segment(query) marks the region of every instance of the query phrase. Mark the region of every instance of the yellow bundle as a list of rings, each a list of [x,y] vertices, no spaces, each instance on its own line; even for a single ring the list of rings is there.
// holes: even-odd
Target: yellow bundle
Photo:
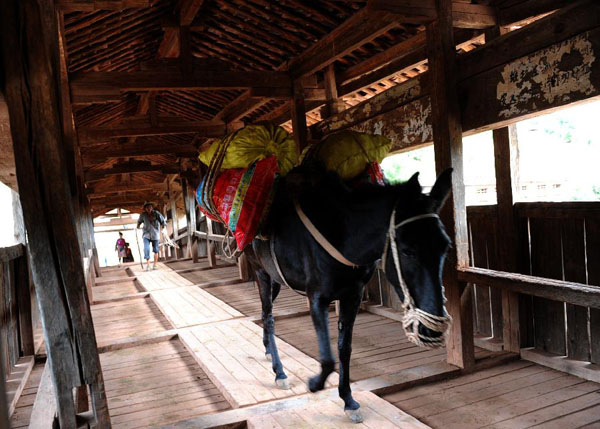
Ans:
[[[275,156],[277,160],[281,175],[286,175],[296,164],[298,160],[296,143],[283,128],[269,124],[264,124],[260,125],[249,125],[237,132],[227,149],[221,169],[248,168],[253,162],[262,160],[271,156]],[[220,142],[216,141],[206,150],[199,154],[199,160],[208,166]]]
[[[327,170],[337,172],[340,177],[345,180],[349,180],[354,178],[361,174],[370,163],[375,162],[380,163],[390,151],[392,144],[391,140],[383,136],[363,133],[348,130],[330,135],[320,142],[306,149],[302,155],[302,159],[306,158],[317,159],[324,163]]]

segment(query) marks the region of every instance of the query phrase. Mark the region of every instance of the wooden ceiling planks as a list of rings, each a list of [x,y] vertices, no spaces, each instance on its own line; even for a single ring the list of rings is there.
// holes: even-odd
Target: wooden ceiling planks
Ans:
[[[346,106],[352,106],[427,70],[421,21],[403,20],[399,4],[384,0],[370,1],[370,10],[366,11],[367,2],[306,2],[299,0],[208,0],[106,1],[108,10],[97,10],[101,2],[58,0],[59,6],[65,13],[65,34],[69,63],[73,93],[75,124],[82,137],[82,148],[89,171],[110,169],[117,162],[120,149],[123,161],[129,158],[150,160],[156,166],[174,161],[160,158],[174,143],[182,146],[173,153],[186,157],[210,135],[220,135],[221,129],[195,137],[191,134],[173,135],[164,133],[191,131],[195,129],[157,124],[160,118],[177,116],[188,123],[197,122],[199,129],[215,120],[224,125],[241,120],[247,123],[264,119],[285,122],[290,116],[288,97],[292,78],[319,73],[328,65],[334,64],[339,95]],[[481,28],[497,19],[490,8],[461,1],[459,9],[470,21],[455,24]],[[192,68],[200,72],[182,73],[179,59],[165,60],[161,58],[180,56],[180,26],[190,26],[189,42]],[[324,102],[322,88],[311,88],[305,91],[308,124],[321,120],[317,108]],[[149,112],[139,106],[146,101],[148,91],[152,91],[154,108],[145,125],[140,125],[135,115]],[[464,33],[464,50],[469,50],[483,42],[472,33]],[[497,6],[514,15],[526,13],[517,11],[515,1]],[[559,4],[561,0],[543,0],[545,7]],[[432,1],[428,0],[418,6],[427,8]],[[160,168],[147,174],[161,175]],[[96,183],[109,183],[105,176]],[[411,0],[403,0],[399,3],[417,4]],[[101,156],[103,148],[109,155]],[[372,11],[380,7],[387,11]]]

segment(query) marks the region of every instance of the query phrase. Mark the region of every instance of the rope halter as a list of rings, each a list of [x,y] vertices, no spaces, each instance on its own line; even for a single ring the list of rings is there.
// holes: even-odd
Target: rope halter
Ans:
[[[444,346],[447,332],[452,320],[444,305],[443,308],[444,316],[437,316],[417,308],[402,275],[401,265],[396,242],[396,230],[405,225],[422,219],[431,218],[440,218],[436,213],[423,214],[411,217],[395,225],[395,208],[391,216],[388,236],[390,241],[393,259],[397,274],[398,280],[404,296],[402,304],[404,311],[404,315],[402,323],[408,340],[419,346],[430,348],[436,348]],[[438,337],[430,337],[419,333],[419,323],[433,331],[443,334]]]

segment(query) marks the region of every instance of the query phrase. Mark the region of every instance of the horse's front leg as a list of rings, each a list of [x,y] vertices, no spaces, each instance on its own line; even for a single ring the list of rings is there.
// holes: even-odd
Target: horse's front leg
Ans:
[[[272,282],[271,277],[263,270],[261,269],[256,271],[262,307],[263,335],[263,343],[265,347],[265,352],[266,358],[272,361],[272,367],[275,374],[275,382],[278,387],[282,389],[289,389],[290,386],[285,373],[283,367],[278,351],[275,340],[275,325],[274,318],[272,313],[273,303],[279,292],[280,288],[279,284]]]
[[[345,412],[352,422],[359,423],[363,421],[363,416],[359,409],[361,405],[353,399],[350,384],[350,360],[352,349],[352,343],[353,327],[360,304],[362,293],[355,296],[348,297],[340,300],[340,311],[338,325],[338,350],[340,362],[339,373],[339,382],[338,389],[340,398],[345,402]]]
[[[323,389],[328,376],[334,371],[335,363],[334,357],[332,353],[328,326],[329,324],[328,315],[330,300],[320,297],[317,295],[310,298],[310,311],[314,326],[316,331],[320,355],[321,373],[310,378],[308,384],[310,392],[315,392]]]

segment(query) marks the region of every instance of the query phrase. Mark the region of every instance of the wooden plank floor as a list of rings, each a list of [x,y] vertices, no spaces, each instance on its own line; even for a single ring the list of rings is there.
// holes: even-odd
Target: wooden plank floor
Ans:
[[[91,306],[91,310],[98,346],[101,346],[112,343],[119,339],[143,336],[148,334],[155,333],[171,329],[171,326],[158,308],[150,298],[140,298],[123,301],[113,302]]]
[[[290,390],[281,390],[275,384],[270,362],[266,360],[262,338],[262,328],[247,320],[232,320],[224,322],[199,326],[180,332],[180,337],[212,380],[220,389],[234,407],[240,407],[292,396],[308,392],[305,380],[319,371],[320,363],[281,340],[277,341],[279,352],[284,364],[290,386]],[[337,375],[331,377],[332,382],[337,383]],[[329,387],[336,385],[328,382]]]
[[[428,363],[443,361],[447,355],[445,349],[428,350],[416,346],[407,340],[400,322],[388,319],[384,317],[368,313],[359,313],[355,324],[352,345],[353,349],[350,370],[351,380],[355,381],[399,371],[403,369],[419,366]],[[280,320],[276,322],[275,329],[277,336],[310,356],[318,359],[318,347],[315,331],[310,316],[303,316],[295,318]],[[337,356],[337,318],[334,312],[329,313],[329,324],[332,348]]]
[[[243,316],[244,315],[207,292],[196,286],[189,286],[152,291],[152,299],[175,328],[181,328],[212,322],[216,322]]]
[[[222,266],[224,267],[219,267],[208,270],[196,271],[181,273],[180,275],[187,280],[194,284],[200,285],[205,284],[210,284],[216,281],[221,281],[239,279],[239,272],[237,266]],[[192,266],[190,262],[189,266]]]
[[[133,428],[160,425],[183,419],[223,410],[231,408],[229,404],[177,338],[173,340],[103,353],[100,356],[112,425],[116,428]]]
[[[179,275],[172,270],[160,262],[157,270],[145,271],[138,265],[130,268],[131,272],[135,275],[139,283],[145,290],[150,292],[153,291],[194,285],[193,283]]]
[[[10,420],[10,427],[15,429],[17,428],[28,427],[34,401],[36,396],[42,373],[44,368],[44,364],[36,364],[32,370],[24,389],[18,401],[14,412]]]
[[[259,293],[258,289],[253,282],[246,282],[237,284],[220,286],[207,288],[206,291],[235,308],[246,316],[261,316],[262,310]],[[306,298],[294,292],[287,287],[283,287],[276,301],[276,305],[274,309],[275,313],[294,310],[301,311],[307,311]]]
[[[93,297],[94,301],[102,301],[126,296],[135,294],[143,291],[137,287],[135,281],[131,281],[114,283],[115,284],[97,285],[92,288]]]
[[[600,427],[600,384],[595,383],[526,361],[518,361],[451,380],[409,389],[393,394],[384,396],[385,399],[434,428],[456,429],[477,428],[527,428],[532,427],[555,428]]]
[[[312,401],[305,406],[295,409],[277,412],[248,419],[247,424],[249,429],[261,429],[270,428],[274,429],[295,428],[321,428],[394,429],[398,428],[409,429],[425,429],[429,427],[390,404],[384,400],[369,392],[357,392],[353,395],[361,404],[364,422],[360,424],[351,423],[343,412],[343,402],[339,399],[333,399],[323,398],[318,401]]]

